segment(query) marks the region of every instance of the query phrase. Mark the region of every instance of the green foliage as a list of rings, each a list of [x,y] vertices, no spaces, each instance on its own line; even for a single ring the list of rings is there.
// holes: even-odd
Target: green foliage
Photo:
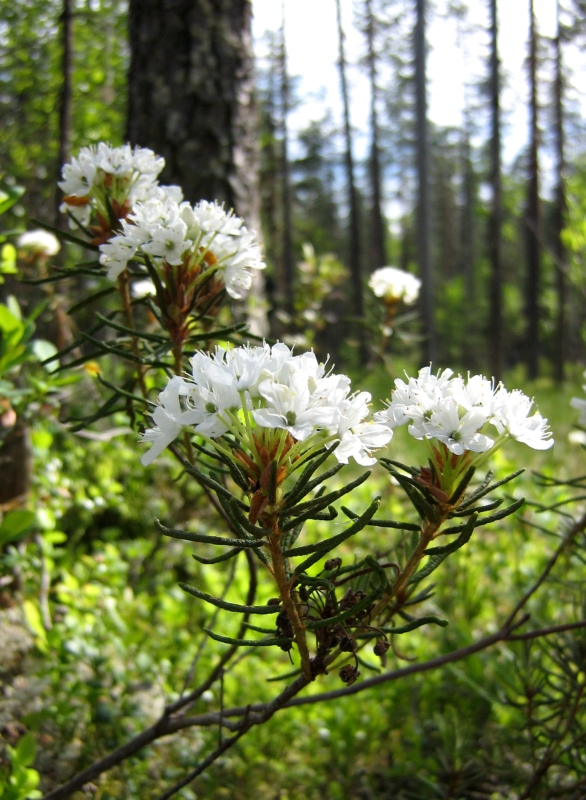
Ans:
[[[37,789],[40,781],[40,775],[36,770],[31,768],[35,761],[37,750],[36,742],[33,734],[29,733],[22,737],[15,748],[8,747],[9,768],[3,783],[0,776],[0,799],[5,800],[35,800],[42,797],[42,792]]]

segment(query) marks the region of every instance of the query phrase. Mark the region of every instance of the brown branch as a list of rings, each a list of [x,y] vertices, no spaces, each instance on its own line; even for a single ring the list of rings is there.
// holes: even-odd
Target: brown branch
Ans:
[[[307,679],[302,674],[275,699],[264,706],[263,710],[257,714],[251,713],[251,706],[247,707],[241,728],[235,735],[225,740],[184,778],[173,786],[157,799],[159,800],[168,800],[182,788],[190,783],[203,772],[227,750],[231,747],[252,728],[267,721],[280,709],[288,705],[288,701],[302,690],[308,683]]]
[[[189,694],[182,697],[166,707],[160,719],[154,724],[123,745],[72,777],[69,781],[46,794],[42,800],[64,800],[84,785],[123,761],[154,741],[181,728],[190,726],[182,724],[181,718],[172,718],[173,714],[188,707],[198,700],[204,692],[212,686],[238,648],[232,645],[220,659],[218,663],[203,683]],[[256,564],[248,549],[246,553],[250,570],[250,581],[246,604],[252,605],[256,596],[257,582]],[[213,723],[206,721],[210,715],[197,718],[197,724],[218,724],[218,717],[214,718]],[[247,628],[244,623],[248,621],[248,615],[244,615],[237,638],[241,638]],[[232,726],[223,720],[222,722],[227,728]]]

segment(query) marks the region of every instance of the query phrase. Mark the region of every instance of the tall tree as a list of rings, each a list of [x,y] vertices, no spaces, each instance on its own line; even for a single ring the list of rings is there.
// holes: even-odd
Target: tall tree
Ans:
[[[562,52],[562,27],[560,17],[560,2],[556,0],[557,31],[554,41],[555,68],[554,87],[554,131],[556,158],[556,183],[554,209],[554,239],[553,246],[556,262],[557,313],[554,358],[554,369],[556,380],[560,382],[564,379],[566,351],[566,288],[565,271],[567,263],[566,252],[562,237],[562,232],[565,225],[565,216],[567,207],[564,178],[565,168],[565,144],[563,111],[564,107],[564,90]]]
[[[282,211],[283,215],[282,228],[283,233],[282,240],[281,263],[279,290],[284,308],[291,314],[294,309],[294,264],[293,241],[291,170],[289,155],[289,134],[288,130],[289,98],[289,79],[287,67],[284,3],[283,1],[280,52],[280,69],[282,152]]]
[[[421,297],[421,309],[424,339],[423,344],[423,361],[427,363],[435,361],[436,349],[434,322],[434,299],[433,276],[431,258],[431,221],[429,163],[429,137],[427,111],[427,90],[426,67],[427,50],[426,41],[426,0],[416,0],[416,16],[414,37],[415,85],[416,111],[416,132],[418,191],[417,214],[417,256],[420,278],[422,282]]]
[[[498,11],[497,0],[490,0],[490,45],[489,68],[489,94],[491,127],[490,150],[490,181],[492,192],[488,225],[488,253],[491,271],[490,276],[488,339],[491,371],[494,377],[498,379],[502,377],[504,366],[503,314],[502,225],[501,109],[500,104],[500,64],[498,42]]]
[[[257,184],[256,106],[254,98],[254,82],[250,0],[175,0],[171,5],[157,0],[129,0],[129,34],[131,50],[128,95],[128,138],[132,143],[148,146],[165,157],[166,167],[162,177],[166,183],[180,183],[188,200],[216,199],[235,209],[253,227],[258,226],[259,200]]]
[[[64,0],[60,19],[61,25],[61,38],[62,44],[61,67],[62,83],[59,101],[58,159],[57,164],[57,175],[60,179],[62,165],[70,159],[72,110],[72,69],[73,47],[73,23],[72,0]],[[61,200],[60,192],[56,192],[56,200],[55,217],[57,226],[63,225],[65,221],[63,215],[58,212]]]
[[[540,244],[541,224],[539,193],[539,166],[538,155],[539,143],[537,77],[537,34],[533,0],[529,0],[529,53],[528,64],[530,103],[529,104],[530,118],[527,196],[525,217],[526,225],[527,266],[526,283],[526,360],[528,376],[532,379],[538,377],[540,348],[539,333],[539,305],[541,248]]]
[[[362,318],[364,309],[362,279],[361,258],[360,222],[357,190],[355,182],[352,135],[349,106],[349,97],[346,73],[345,38],[342,21],[340,0],[336,0],[337,20],[339,44],[339,69],[344,121],[345,147],[344,159],[345,163],[349,211],[349,261],[352,285],[351,290],[353,311],[356,317]]]
[[[367,47],[366,63],[368,70],[370,89],[370,144],[369,167],[370,189],[370,236],[369,249],[370,261],[369,268],[374,269],[386,265],[386,224],[382,208],[383,201],[381,157],[379,140],[378,103],[379,92],[377,74],[377,56],[375,43],[376,25],[376,19],[374,14],[372,0],[365,0],[363,9],[364,31]]]

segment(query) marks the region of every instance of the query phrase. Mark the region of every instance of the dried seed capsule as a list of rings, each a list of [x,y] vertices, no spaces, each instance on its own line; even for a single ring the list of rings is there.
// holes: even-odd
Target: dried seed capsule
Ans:
[[[373,649],[373,653],[378,656],[382,656],[386,653],[390,646],[390,643],[384,639],[378,639]]]
[[[342,564],[342,559],[338,557],[333,558],[329,559],[325,562],[325,570],[331,570],[339,568]]]
[[[350,686],[356,681],[360,674],[357,667],[349,664],[342,667],[339,671],[339,677],[346,685]]]

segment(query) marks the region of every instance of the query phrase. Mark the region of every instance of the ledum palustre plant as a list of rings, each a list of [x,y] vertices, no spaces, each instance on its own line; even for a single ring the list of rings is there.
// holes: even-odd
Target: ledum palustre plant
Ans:
[[[79,428],[124,410],[133,425],[143,427],[142,461],[146,469],[158,470],[158,458],[166,451],[181,464],[185,480],[195,480],[217,513],[219,533],[210,534],[195,518],[186,530],[153,520],[167,536],[193,542],[193,557],[204,566],[242,557],[249,574],[249,593],[238,602],[212,595],[193,583],[180,584],[198,602],[209,604],[219,613],[204,635],[223,644],[217,662],[208,674],[189,678],[184,693],[169,702],[158,723],[117,751],[99,760],[45,797],[63,798],[161,736],[193,724],[216,724],[233,732],[164,796],[169,797],[203,771],[251,728],[266,721],[320,676],[334,671],[351,692],[359,682],[361,661],[369,649],[385,664],[389,647],[400,657],[395,638],[424,625],[448,625],[448,621],[424,611],[433,589],[425,580],[478,529],[517,511],[524,499],[507,505],[493,493],[519,473],[491,483],[490,459],[510,438],[540,450],[553,445],[546,420],[532,410],[531,399],[479,375],[464,377],[426,367],[416,377],[396,381],[386,405],[372,415],[370,394],[352,389],[349,377],[318,361],[313,352],[297,352],[280,343],[255,342],[242,325],[230,324],[226,300],[242,300],[252,284],[252,273],[264,267],[255,234],[247,230],[242,220],[216,203],[203,201],[194,206],[181,200],[180,189],[160,187],[156,179],[163,161],[146,149],[87,147],[64,170],[61,186],[73,233],[58,234],[94,255],[73,268],[56,268],[46,281],[62,281],[78,275],[90,276],[96,290],[79,301],[71,313],[92,310],[96,322],[58,356],[60,370],[73,370],[98,361],[104,395],[96,410],[71,424]],[[272,702],[229,712],[221,708],[198,721],[185,715],[243,648],[272,648],[276,662],[293,662],[282,678],[287,686]],[[361,508],[356,489],[367,482],[377,461],[414,510],[409,519],[384,519],[379,516],[380,497]],[[368,552],[367,527],[383,528],[404,541],[406,555],[390,561],[373,551],[357,561],[343,544],[358,542]],[[405,465],[393,459],[393,431],[403,424],[426,448],[425,464]],[[498,635],[504,640],[521,621],[521,603]],[[259,579],[267,586],[268,603],[255,602]],[[208,544],[218,548],[210,557]]]

